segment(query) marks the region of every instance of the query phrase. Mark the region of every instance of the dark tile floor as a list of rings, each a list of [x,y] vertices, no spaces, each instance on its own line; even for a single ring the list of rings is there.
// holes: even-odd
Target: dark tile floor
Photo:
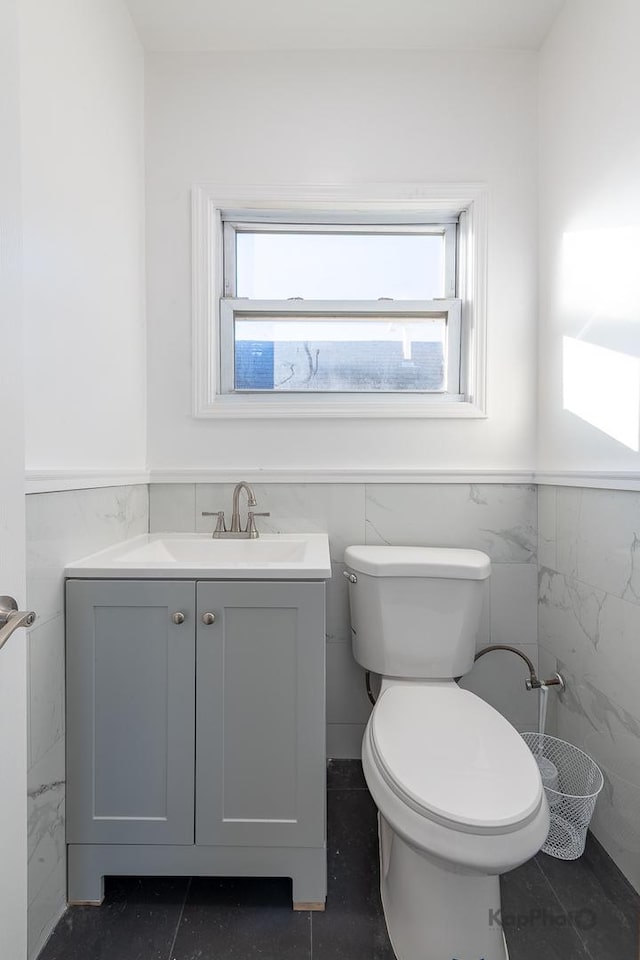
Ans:
[[[326,913],[294,913],[291,909],[291,888],[288,880],[181,878],[115,878],[107,881],[107,897],[102,908],[76,907],[67,910],[40,956],[40,960],[295,960],[393,960],[382,914],[378,892],[376,812],[356,761],[332,761],[329,766],[328,795],[329,892]],[[585,854],[579,861],[559,862],[542,854],[504,877],[502,914],[511,960],[639,960],[638,921],[640,899],[598,843],[590,837]]]

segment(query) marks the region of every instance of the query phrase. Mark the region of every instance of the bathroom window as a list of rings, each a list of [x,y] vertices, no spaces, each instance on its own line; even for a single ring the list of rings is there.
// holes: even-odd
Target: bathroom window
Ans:
[[[209,324],[195,323],[196,399],[196,414],[231,416],[375,416],[482,415],[472,398],[472,308],[463,288],[470,254],[468,208],[383,211],[289,206],[271,209],[202,204],[201,189],[194,197],[194,235],[197,269],[195,275],[196,314],[203,312],[198,300],[199,287],[206,299]],[[198,251],[198,233],[209,228],[210,243]],[[208,278],[207,291],[197,280],[204,267]]]
[[[224,250],[224,295],[220,304],[221,390],[225,395],[243,392],[321,394],[419,393],[458,396],[460,389],[460,303],[455,297],[455,278],[457,223],[408,225],[374,225],[355,223],[290,223],[228,219],[223,216]]]

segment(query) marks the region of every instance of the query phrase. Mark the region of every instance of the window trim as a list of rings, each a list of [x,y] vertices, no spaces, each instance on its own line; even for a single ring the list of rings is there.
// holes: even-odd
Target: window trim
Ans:
[[[192,190],[193,396],[193,416],[199,418],[296,418],[300,417],[433,418],[481,418],[486,416],[486,328],[487,190],[484,184],[374,184],[354,186],[256,186],[234,187],[199,183]],[[443,223],[454,212],[459,218],[458,290],[464,335],[461,339],[461,368],[466,390],[463,398],[434,394],[283,394],[220,393],[219,340],[221,330],[218,305],[223,295],[223,219],[241,210],[243,222],[250,211],[253,221],[271,216],[276,209],[293,222],[300,213],[326,223],[330,216],[345,223],[351,215],[361,223],[424,222],[425,218]],[[390,302],[397,310],[401,303]]]

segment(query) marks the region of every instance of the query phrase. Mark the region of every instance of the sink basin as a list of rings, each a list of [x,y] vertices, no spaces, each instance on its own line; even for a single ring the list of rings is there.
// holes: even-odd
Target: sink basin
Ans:
[[[184,538],[158,538],[120,554],[119,559],[126,563],[149,562],[196,562],[253,565],[257,562],[264,563],[280,563],[288,561],[302,562],[306,549],[306,543],[302,541],[283,539],[233,540],[205,538],[206,539]]]
[[[177,577],[199,577],[229,579],[328,579],[331,575],[327,534],[268,534],[254,540],[214,539],[209,535],[164,533],[141,535],[66,566],[66,575],[70,577],[166,578]]]

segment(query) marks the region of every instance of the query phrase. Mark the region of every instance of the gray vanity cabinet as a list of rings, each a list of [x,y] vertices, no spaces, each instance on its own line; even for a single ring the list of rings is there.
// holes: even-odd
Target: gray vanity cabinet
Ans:
[[[67,841],[71,843],[193,843],[193,776],[194,752],[195,584],[187,582],[115,581],[74,580],[67,583]],[[180,611],[186,620],[176,625],[171,616]]]
[[[301,909],[323,909],[326,893],[325,792],[325,587],[322,581],[237,581],[101,580],[85,578],[67,580],[67,804],[68,894],[70,902],[101,903],[105,874],[291,876],[294,907]]]
[[[314,846],[324,841],[325,772],[324,767],[324,644],[317,627],[324,622],[324,586],[314,583],[244,582],[198,583],[197,684],[196,843],[259,846]],[[202,620],[208,612],[216,618],[210,625]]]

